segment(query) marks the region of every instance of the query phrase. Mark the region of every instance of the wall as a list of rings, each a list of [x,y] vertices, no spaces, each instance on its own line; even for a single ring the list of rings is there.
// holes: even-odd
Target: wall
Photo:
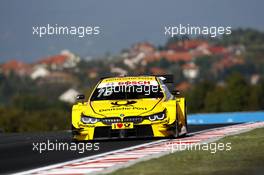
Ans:
[[[193,114],[189,114],[188,117],[188,124],[207,124],[226,123],[236,123],[247,122],[264,121],[264,111],[260,111],[256,112],[241,112],[223,113],[219,113]]]

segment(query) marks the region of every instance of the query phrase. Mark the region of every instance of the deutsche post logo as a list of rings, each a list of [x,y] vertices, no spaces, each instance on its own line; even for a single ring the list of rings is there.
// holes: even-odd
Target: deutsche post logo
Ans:
[[[118,101],[110,103],[115,107],[125,106],[129,106],[133,107],[133,103],[134,104],[137,102],[135,101]]]

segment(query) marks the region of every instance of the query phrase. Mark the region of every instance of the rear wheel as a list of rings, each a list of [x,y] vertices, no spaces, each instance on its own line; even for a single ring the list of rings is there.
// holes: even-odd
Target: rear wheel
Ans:
[[[187,116],[186,101],[185,103],[185,109],[184,114],[185,120],[184,121],[184,125],[182,125],[180,129],[179,136],[184,137],[187,135],[188,131]]]
[[[176,120],[173,127],[173,138],[183,137],[187,135],[188,130],[187,117],[186,102],[185,103],[185,109],[184,113],[185,117],[184,125],[179,126],[178,119],[178,115],[176,115]]]
[[[172,134],[173,138],[178,138],[179,136],[179,130],[178,119],[176,116],[176,120],[173,128],[173,136]]]
[[[185,128],[185,133],[181,136],[186,136],[188,132],[188,128],[187,117],[187,109],[186,100],[185,103],[185,108],[184,112],[185,118],[185,125],[184,128],[185,126],[184,130]]]

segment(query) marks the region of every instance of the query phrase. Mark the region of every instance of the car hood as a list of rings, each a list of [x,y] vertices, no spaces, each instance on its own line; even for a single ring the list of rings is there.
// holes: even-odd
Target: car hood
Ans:
[[[105,100],[91,101],[90,104],[95,113],[109,117],[118,116],[122,115],[123,116],[136,116],[150,111],[154,109],[157,104],[161,101],[161,99],[151,98],[152,99],[148,99],[128,100]]]

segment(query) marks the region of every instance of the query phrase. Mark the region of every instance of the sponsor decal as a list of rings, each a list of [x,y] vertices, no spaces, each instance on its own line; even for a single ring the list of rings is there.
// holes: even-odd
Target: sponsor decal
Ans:
[[[115,101],[117,102],[112,102],[110,103],[114,106],[113,107],[128,106],[132,106],[133,108],[133,105],[131,105],[136,103],[136,101],[124,101],[126,102],[122,101]]]
[[[113,123],[112,125],[112,129],[133,129],[133,123]]]
[[[148,86],[158,86],[158,82],[155,80],[138,80],[134,81],[121,81],[117,82],[119,81],[115,82],[103,82],[99,84],[97,88],[111,87],[120,86],[131,86],[136,85],[141,86],[139,85]]]
[[[127,81],[125,82],[118,82],[118,85],[151,85],[151,81]]]
[[[117,107],[105,109],[99,109],[99,112],[103,112],[114,111],[119,111],[122,110],[120,111],[129,110],[147,110],[147,108],[145,107],[138,107],[132,106],[134,107]]]
[[[111,78],[105,79],[101,82],[109,82],[118,81],[116,82],[127,81],[131,80],[140,81],[138,80],[147,81],[145,80],[155,81],[155,77],[118,77],[116,78]]]

